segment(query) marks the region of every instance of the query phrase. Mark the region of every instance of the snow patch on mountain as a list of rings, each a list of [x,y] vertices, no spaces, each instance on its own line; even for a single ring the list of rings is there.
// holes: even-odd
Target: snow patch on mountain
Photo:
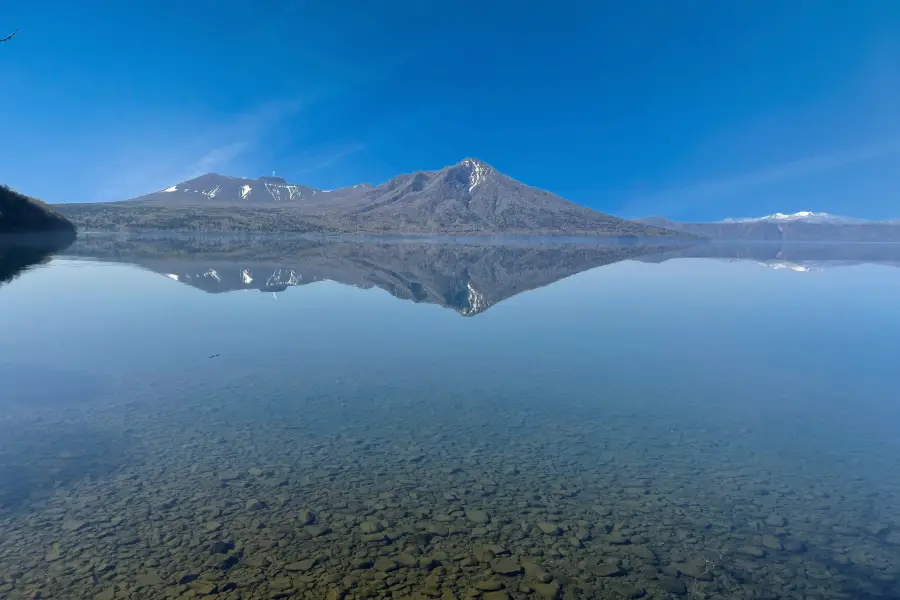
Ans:
[[[801,264],[788,261],[766,261],[762,262],[758,262],[759,265],[770,268],[774,270],[788,270],[796,272],[807,272],[818,271],[820,269]]]
[[[293,201],[295,197],[299,197],[302,196],[302,193],[298,186],[294,185],[288,185],[287,188],[289,195],[289,201]]]
[[[467,282],[467,295],[468,307],[457,311],[464,316],[471,316],[480,313],[489,308],[489,304],[482,293],[478,291],[472,286],[471,282]]]
[[[265,287],[286,286],[294,286],[298,284],[302,278],[301,274],[291,269],[276,268],[266,281]]]
[[[484,181],[489,170],[481,163],[473,159],[466,159],[461,163],[470,168],[469,181],[469,192],[471,193],[475,188],[478,185]]]
[[[844,223],[862,223],[867,221],[860,219],[829,214],[825,212],[800,211],[798,212],[789,214],[778,212],[760,217],[752,218],[727,218],[722,221],[728,223],[776,222],[778,223],[793,222],[820,223],[829,223],[833,224]]]

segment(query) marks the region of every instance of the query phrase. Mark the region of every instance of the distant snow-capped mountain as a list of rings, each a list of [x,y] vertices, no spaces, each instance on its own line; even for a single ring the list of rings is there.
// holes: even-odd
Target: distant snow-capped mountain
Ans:
[[[688,233],[716,240],[803,242],[815,241],[824,242],[900,242],[900,220],[872,220],[834,215],[822,212],[803,211],[791,214],[777,213],[755,218],[730,218],[714,222],[676,222],[660,217],[634,219],[638,222],[680,232]]]
[[[870,222],[864,219],[834,215],[823,212],[802,211],[790,214],[787,214],[778,212],[760,217],[752,218],[726,218],[721,222],[728,223],[776,222],[799,222],[833,224],[856,224]]]

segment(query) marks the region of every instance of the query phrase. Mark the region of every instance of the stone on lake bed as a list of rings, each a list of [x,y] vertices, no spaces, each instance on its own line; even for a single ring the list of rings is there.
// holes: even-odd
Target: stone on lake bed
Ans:
[[[538,522],[537,527],[546,535],[557,536],[561,534],[562,530],[560,526],[554,523],[546,522]]]
[[[558,583],[553,582],[551,583],[535,583],[533,586],[536,596],[542,600],[557,600],[560,593],[560,587]]]
[[[641,587],[627,583],[616,583],[612,588],[613,595],[614,598],[635,599],[643,597],[647,592]]]
[[[539,569],[532,574],[536,582],[548,584],[553,581],[553,576],[549,573],[543,570]]]
[[[225,554],[234,549],[234,544],[228,541],[219,540],[213,543],[210,548],[210,552],[213,554]]]
[[[614,563],[601,563],[591,570],[592,573],[600,577],[613,577],[621,574],[622,572],[618,565]]]
[[[787,521],[782,516],[773,514],[768,517],[765,522],[767,526],[778,527],[783,527]]]
[[[397,554],[396,559],[397,563],[404,567],[414,567],[418,566],[418,559],[408,553],[403,553]]]
[[[615,532],[601,537],[601,540],[613,545],[626,545],[630,544],[630,539],[618,532]]]
[[[765,552],[760,548],[752,546],[745,546],[738,549],[738,552],[753,557],[757,558],[761,558],[765,556]]]
[[[136,578],[136,584],[143,586],[155,586],[162,585],[163,581],[161,577],[154,571],[146,571],[146,572],[138,574]]]
[[[763,547],[770,549],[778,550],[782,550],[782,544],[778,538],[772,535],[764,535],[762,538],[762,543]]]
[[[381,544],[386,544],[392,541],[390,536],[383,532],[380,533],[364,534],[361,536],[361,540],[366,543]]]
[[[109,587],[94,595],[93,600],[115,600],[115,587]]]
[[[285,566],[285,570],[293,572],[305,572],[310,570],[315,567],[318,561],[315,557],[314,559],[308,559],[291,563]]]
[[[475,584],[476,589],[487,592],[500,590],[504,588],[504,584],[500,580],[496,579],[492,579],[480,582]]]
[[[379,571],[386,572],[391,572],[397,570],[399,567],[398,563],[395,561],[386,557],[379,557],[374,563],[374,568]]]
[[[53,562],[61,559],[62,555],[62,551],[59,542],[53,544],[49,550],[46,555],[46,560],[49,562]]]
[[[272,589],[276,590],[281,591],[287,590],[293,588],[293,584],[292,580],[288,577],[280,576],[282,577],[277,577],[269,581],[269,585]]]
[[[301,510],[298,514],[298,521],[303,525],[313,525],[316,521],[316,516],[314,512],[310,510]]]
[[[680,573],[701,581],[712,581],[712,576],[709,567],[706,563],[701,564],[697,562],[688,562],[686,563],[677,563],[674,566]]]
[[[465,512],[467,518],[474,523],[479,524],[486,524],[490,522],[490,517],[486,511],[480,510],[469,510]]]
[[[655,560],[656,556],[655,552],[647,546],[643,545],[630,545],[627,550],[631,554],[645,560]]]
[[[434,535],[440,537],[445,537],[449,535],[449,527],[443,524],[435,522],[426,524],[426,532]]]
[[[509,576],[520,574],[522,572],[522,568],[516,561],[511,558],[501,558],[494,561],[491,565],[492,570],[497,574]]]
[[[683,595],[687,593],[687,589],[684,582],[676,578],[668,577],[660,580],[660,585],[664,591],[676,595]]]
[[[506,590],[499,590],[497,591],[488,592],[482,595],[482,600],[508,600],[510,596]]]
[[[266,508],[266,504],[260,500],[254,498],[247,501],[246,506],[246,510],[262,510]]]
[[[218,587],[215,583],[207,581],[195,581],[189,584],[189,588],[198,596],[206,596],[215,594],[219,591]]]
[[[72,519],[68,519],[63,522],[61,529],[67,532],[76,532],[81,530],[87,527],[87,522],[79,520]]]
[[[378,533],[384,531],[384,526],[378,521],[366,521],[361,524],[360,528],[362,532],[367,534]]]
[[[244,560],[244,564],[251,567],[259,568],[263,568],[269,566],[272,562],[270,560],[264,557],[258,557],[252,556]]]
[[[321,525],[315,525],[308,528],[307,531],[311,537],[319,537],[331,533],[331,528],[327,526]]]
[[[473,552],[475,559],[479,562],[488,562],[495,557],[496,553],[492,550],[486,545],[477,544],[473,548]]]

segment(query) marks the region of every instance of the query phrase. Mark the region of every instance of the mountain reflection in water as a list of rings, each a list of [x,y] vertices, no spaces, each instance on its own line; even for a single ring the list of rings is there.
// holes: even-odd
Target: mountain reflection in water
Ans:
[[[134,264],[211,294],[245,290],[277,292],[326,280],[365,289],[379,288],[400,299],[436,304],[454,310],[464,316],[474,316],[517,294],[543,287],[580,272],[626,260],[638,260],[650,263],[682,258],[706,258],[751,261],[770,267],[805,271],[864,263],[900,265],[900,244],[783,244],[673,243],[646,245],[605,240],[516,240],[466,239],[459,241],[440,240],[313,238],[296,236],[161,235],[84,235],[67,251],[67,255]]]
[[[585,242],[521,241],[510,244],[492,243],[488,240],[452,242],[436,240],[366,240],[316,239],[293,236],[280,237],[188,236],[84,236],[68,251],[68,255],[135,264],[211,294],[243,290],[275,292],[323,281],[330,281],[365,289],[380,288],[401,299],[435,304],[452,309],[465,316],[473,316],[517,294],[548,285],[571,275],[593,268],[665,250],[666,246],[649,246],[610,242]]]

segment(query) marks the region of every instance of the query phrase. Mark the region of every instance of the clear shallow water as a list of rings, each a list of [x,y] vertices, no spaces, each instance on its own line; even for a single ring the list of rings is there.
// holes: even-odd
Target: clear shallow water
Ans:
[[[0,598],[46,598],[407,598],[900,598],[900,504],[897,349],[900,344],[900,273],[895,248],[656,248],[576,246],[447,246],[436,243],[374,244],[115,240],[85,240],[0,287]]]

